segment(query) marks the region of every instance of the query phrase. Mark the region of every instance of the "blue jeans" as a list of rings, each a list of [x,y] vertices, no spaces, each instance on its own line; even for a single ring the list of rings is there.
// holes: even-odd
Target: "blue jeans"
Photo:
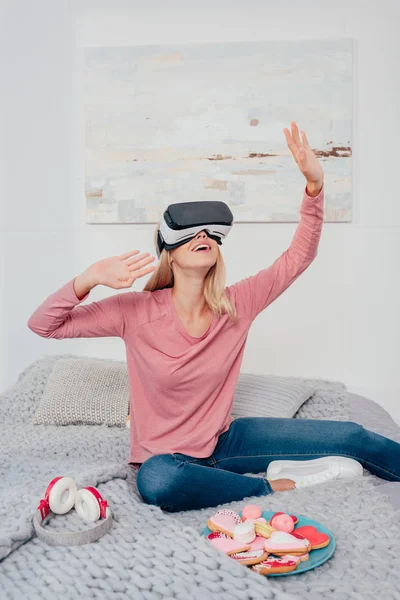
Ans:
[[[243,473],[265,473],[270,462],[276,460],[309,460],[330,455],[351,457],[372,473],[388,481],[400,481],[400,443],[373,432],[354,422],[326,420],[265,417],[241,417],[233,421],[227,431],[220,435],[212,455],[204,458],[196,458],[176,452],[151,456],[141,465],[137,474],[137,487],[145,503],[156,505],[167,511],[172,512],[210,507],[252,496],[261,496],[274,493],[265,476],[253,477]]]

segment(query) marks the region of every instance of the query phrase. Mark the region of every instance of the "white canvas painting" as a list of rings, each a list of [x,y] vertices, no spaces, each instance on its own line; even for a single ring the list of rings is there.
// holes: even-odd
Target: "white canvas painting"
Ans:
[[[325,174],[325,222],[347,222],[352,220],[352,191],[351,187],[353,43],[350,39],[336,40],[280,41],[105,47],[85,47],[84,83],[86,140],[86,215],[88,223],[156,223],[167,206],[171,203],[204,200],[221,200],[228,204],[236,222],[294,222],[299,220],[299,210],[306,181],[289,150],[283,130],[294,121],[306,132],[311,147],[319,158]]]

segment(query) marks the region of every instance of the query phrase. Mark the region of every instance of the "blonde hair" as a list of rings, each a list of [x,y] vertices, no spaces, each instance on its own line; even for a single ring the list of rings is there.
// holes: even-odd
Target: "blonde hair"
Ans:
[[[236,309],[232,304],[225,290],[226,274],[225,264],[221,253],[218,246],[218,254],[216,262],[209,270],[205,278],[204,285],[204,298],[210,309],[219,316],[227,313],[232,320],[236,323],[237,317]],[[161,252],[157,269],[152,273],[143,290],[144,291],[153,291],[174,286],[174,276],[171,264],[171,252],[164,248]],[[154,245],[157,250],[157,233],[160,225],[157,225],[154,235]]]

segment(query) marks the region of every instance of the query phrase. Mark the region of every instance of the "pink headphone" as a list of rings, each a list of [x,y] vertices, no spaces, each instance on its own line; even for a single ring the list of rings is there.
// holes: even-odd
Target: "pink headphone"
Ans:
[[[107,502],[95,487],[89,486],[78,490],[75,481],[70,477],[56,477],[47,486],[44,497],[41,499],[33,518],[33,523],[37,536],[51,545],[80,545],[96,541],[111,529],[113,521],[111,510]],[[43,528],[53,514],[66,514],[73,506],[81,519],[86,522],[94,522],[101,520],[98,524],[82,531],[61,533]]]

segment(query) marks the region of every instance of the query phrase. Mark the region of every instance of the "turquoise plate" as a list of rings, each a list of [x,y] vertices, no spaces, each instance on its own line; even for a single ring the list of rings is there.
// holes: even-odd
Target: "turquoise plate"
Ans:
[[[300,573],[308,571],[317,567],[326,562],[335,553],[336,544],[333,533],[320,523],[314,520],[295,513],[290,513],[298,518],[298,522],[296,523],[295,530],[301,526],[310,525],[315,527],[320,531],[330,536],[330,543],[324,548],[312,550],[309,553],[309,560],[302,562],[300,562],[295,570],[287,573],[275,573],[267,575],[268,577],[296,575]],[[263,511],[262,515],[268,522],[276,511]],[[211,531],[207,526],[199,533],[206,538]],[[237,512],[241,517],[242,515],[241,511]]]

